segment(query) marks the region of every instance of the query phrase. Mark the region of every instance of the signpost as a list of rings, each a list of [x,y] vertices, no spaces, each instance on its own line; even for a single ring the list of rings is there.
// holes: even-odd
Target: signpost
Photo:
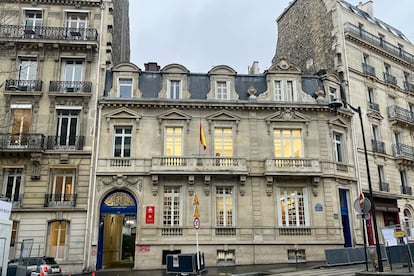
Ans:
[[[369,199],[365,198],[362,192],[361,192],[359,196],[354,202],[354,209],[360,214],[357,214],[357,218],[362,220],[366,220],[370,219],[371,215],[370,217],[369,211],[371,210],[371,203]],[[362,222],[363,229],[364,249],[365,259],[366,269],[368,272],[368,263],[367,250],[366,233],[365,226],[365,222]]]
[[[200,228],[200,224],[199,213],[198,208],[199,202],[197,194],[195,194],[193,200],[193,204],[195,207],[193,216],[194,216],[193,226],[196,231],[196,243],[197,261],[197,269],[199,272],[200,268],[200,263],[199,248],[199,244],[198,231]]]

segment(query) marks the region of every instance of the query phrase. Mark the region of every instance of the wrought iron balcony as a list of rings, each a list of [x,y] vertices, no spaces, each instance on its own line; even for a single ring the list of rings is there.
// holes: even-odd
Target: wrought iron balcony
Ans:
[[[22,207],[23,195],[24,194],[13,194],[7,193],[4,195],[0,195],[0,199],[4,201],[11,202],[13,208],[18,208]]]
[[[408,92],[413,92],[414,94],[414,84],[411,83],[407,81],[404,81],[404,86],[405,90],[410,91]]]
[[[18,80],[8,79],[10,80],[6,80],[5,86],[5,90],[7,91],[30,92],[38,92],[42,91],[42,81],[40,80]]]
[[[384,182],[380,182],[379,184],[380,188],[380,191],[389,192],[389,183]]]
[[[394,105],[388,107],[388,116],[390,121],[400,122],[405,125],[409,125],[414,126],[414,118],[413,114],[410,110],[399,107],[399,106]]]
[[[409,186],[402,186],[404,185],[400,186],[401,188],[401,193],[404,194],[408,195],[412,195],[412,188]]]
[[[379,104],[371,102],[369,102],[369,109],[376,111],[380,112],[378,111],[380,111],[379,106]]]
[[[373,152],[375,152],[385,154],[385,146],[384,142],[377,140],[372,140],[372,148]]]
[[[5,149],[11,149],[22,150],[20,149],[29,150],[42,150],[44,146],[44,134],[18,133],[13,134],[11,133],[0,133],[0,149],[4,150]]]
[[[411,64],[414,64],[414,55],[407,52],[400,47],[394,45],[384,40],[379,37],[364,30],[350,23],[346,23],[344,27],[345,34],[351,35],[360,39],[365,42],[399,58]]]
[[[297,174],[310,175],[321,175],[321,169],[319,160],[315,159],[303,158],[272,158],[274,159],[269,159],[265,161],[265,169],[267,175],[289,175],[294,174],[299,175]]]
[[[83,149],[84,141],[84,136],[48,136],[47,139],[47,149],[50,150],[81,150]]]
[[[362,63],[363,70],[364,74],[371,76],[376,77],[375,69],[374,67],[369,65],[365,63]]]
[[[394,156],[399,157],[404,157],[410,159],[414,159],[414,147],[412,146],[407,145],[399,143],[397,144],[393,144],[393,152]]]
[[[396,85],[397,85],[397,81],[396,77],[388,73],[384,72],[384,81],[389,84]]]
[[[29,28],[25,26],[15,25],[0,25],[0,38],[31,39],[58,40],[76,40],[93,41],[97,41],[98,37],[97,30],[93,28],[78,28],[56,27],[31,27]]]
[[[63,206],[76,207],[76,204],[77,194],[47,194],[46,193],[45,198],[44,206],[47,207]]]
[[[91,93],[92,89],[92,82],[82,81],[50,81],[49,89],[49,93],[62,93],[63,96],[63,93]]]

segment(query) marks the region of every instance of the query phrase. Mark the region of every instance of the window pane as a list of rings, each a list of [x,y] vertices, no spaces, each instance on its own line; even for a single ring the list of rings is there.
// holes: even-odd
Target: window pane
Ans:
[[[297,158],[302,157],[302,143],[301,130],[274,129],[274,147],[275,157],[280,158]]]

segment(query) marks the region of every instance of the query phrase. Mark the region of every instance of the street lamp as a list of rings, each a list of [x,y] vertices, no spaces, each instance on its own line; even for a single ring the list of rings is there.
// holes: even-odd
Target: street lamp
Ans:
[[[375,242],[378,264],[378,270],[383,273],[383,267],[381,254],[381,250],[379,242],[378,231],[376,216],[376,210],[373,195],[371,179],[369,167],[367,149],[364,129],[362,117],[361,107],[356,108],[345,102],[343,103],[337,100],[336,101],[329,103],[329,108],[330,107],[336,110],[344,105],[350,107],[352,111],[358,113],[361,127],[363,143],[365,159],[367,173],[369,192],[369,198],[371,202],[371,212],[372,218],[375,237]]]

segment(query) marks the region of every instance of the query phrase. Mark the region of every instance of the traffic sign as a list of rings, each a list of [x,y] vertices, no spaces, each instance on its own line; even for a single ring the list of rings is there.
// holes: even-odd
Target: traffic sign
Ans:
[[[405,235],[404,231],[394,231],[394,237],[397,238],[403,238]]]
[[[193,223],[194,229],[199,230],[200,228],[200,219],[196,217],[196,219],[195,217]]]
[[[368,213],[359,213],[361,214],[357,214],[357,219],[362,219],[366,220],[370,219],[370,214]]]
[[[368,213],[370,211],[371,207],[371,203],[369,199],[364,197],[362,198],[364,199],[357,198],[354,202],[354,208],[357,212],[362,213]],[[363,201],[362,203],[361,205],[361,201]],[[361,207],[362,204],[362,209]]]

